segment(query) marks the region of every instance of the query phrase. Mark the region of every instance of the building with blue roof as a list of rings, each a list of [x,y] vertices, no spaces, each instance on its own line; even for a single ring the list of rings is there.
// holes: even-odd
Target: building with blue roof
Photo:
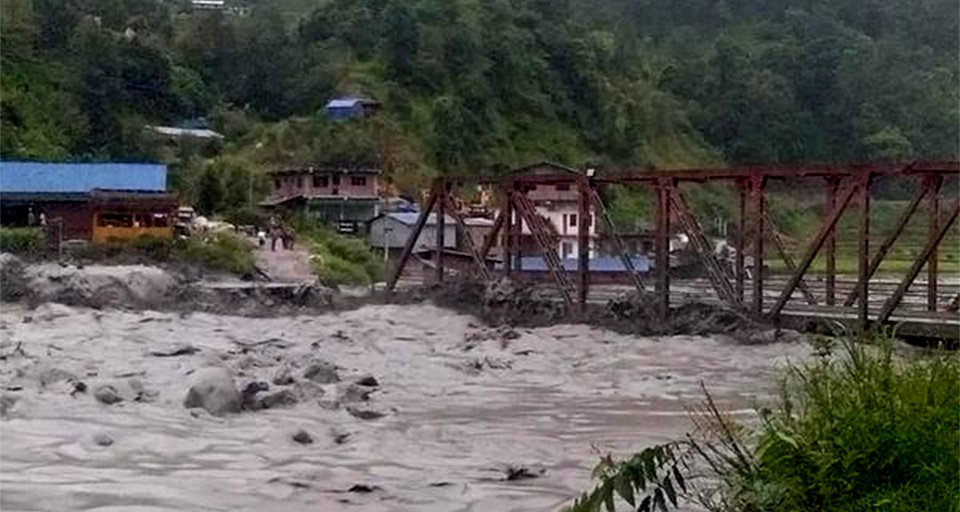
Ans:
[[[2,161],[0,165],[0,222],[6,226],[26,225],[41,219],[57,219],[65,238],[91,238],[96,215],[106,211],[130,217],[130,223],[152,223],[155,214],[163,215],[176,205],[176,198],[167,193],[167,168],[164,164],[144,163],[65,163]],[[136,221],[133,211],[142,212],[146,220]]]
[[[53,193],[58,194],[86,194],[96,189],[121,191],[165,192],[167,187],[167,167],[162,164],[110,163],[55,163],[4,161],[0,163],[0,193],[8,197],[12,194],[32,195]]]
[[[343,120],[364,118],[372,116],[378,111],[381,106],[379,102],[370,99],[355,97],[342,97],[330,100],[324,107],[324,112],[327,118],[333,120]]]

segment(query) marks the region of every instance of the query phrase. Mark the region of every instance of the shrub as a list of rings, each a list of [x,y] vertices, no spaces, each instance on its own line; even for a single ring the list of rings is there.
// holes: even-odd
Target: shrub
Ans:
[[[26,254],[37,253],[43,250],[44,246],[44,238],[42,230],[38,228],[14,228],[0,227],[0,252],[7,252],[19,254]]]
[[[613,510],[618,499],[639,510],[667,509],[667,502],[676,505],[672,495],[684,487],[680,467],[708,467],[708,489],[700,489],[701,502],[711,511],[790,512],[825,510],[840,512],[871,511],[907,512],[960,510],[960,418],[956,417],[960,406],[960,361],[952,355],[897,356],[891,338],[878,334],[873,345],[859,344],[850,339],[841,339],[839,354],[833,344],[821,344],[818,361],[788,370],[777,409],[760,411],[761,421],[751,426],[739,424],[718,410],[708,393],[705,409],[694,418],[698,437],[647,449],[621,462],[605,456],[595,472],[602,482],[569,509],[578,512]]]
[[[225,232],[219,232],[210,234],[196,235],[174,242],[172,255],[178,260],[200,264],[210,268],[222,270],[244,276],[251,274],[255,269],[255,259],[252,244],[231,233]]]
[[[150,235],[141,235],[129,241],[129,248],[133,251],[141,254],[155,260],[162,261],[167,260],[170,256],[173,243],[171,239],[158,237]]]
[[[785,380],[780,410],[765,421],[757,451],[759,465],[758,482],[778,486],[783,497],[774,507],[778,510],[885,510],[894,511],[958,510],[960,499],[957,477],[960,472],[960,419],[956,416],[960,406],[960,365],[955,357],[896,358],[891,339],[880,337],[878,346],[869,346],[843,340],[841,354],[825,354],[817,363],[793,369]]]
[[[361,239],[342,236],[314,224],[305,226],[300,223],[297,232],[309,239],[311,250],[311,265],[319,280],[328,286],[345,285],[369,285],[382,279],[384,273],[382,262]]]

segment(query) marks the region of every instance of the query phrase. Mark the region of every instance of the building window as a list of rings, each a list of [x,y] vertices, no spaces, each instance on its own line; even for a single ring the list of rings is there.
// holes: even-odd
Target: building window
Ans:
[[[303,178],[301,177],[297,177],[296,181],[298,190],[303,188]]]
[[[559,191],[569,191],[570,189],[570,185],[568,184],[557,184],[556,186],[556,190]]]
[[[568,216],[569,222],[569,226],[572,227],[576,227],[577,225],[577,214],[571,214]]]
[[[339,186],[340,184],[340,176],[338,175],[334,175],[332,179],[332,182],[334,186]]]
[[[366,177],[362,176],[358,176],[360,177],[352,177],[351,180],[351,184],[354,186],[365,186],[366,184]]]
[[[318,188],[324,188],[328,187],[329,183],[329,178],[326,176],[313,176],[313,187]]]
[[[112,213],[100,213],[98,216],[98,226],[103,227],[133,227],[133,223],[134,219],[132,214]]]
[[[281,189],[282,187],[282,183],[280,179],[279,178],[275,178],[277,179],[274,179],[274,189],[277,190]]]
[[[573,247],[572,243],[568,242],[563,242],[562,245],[562,257],[565,259],[571,256],[573,252]]]

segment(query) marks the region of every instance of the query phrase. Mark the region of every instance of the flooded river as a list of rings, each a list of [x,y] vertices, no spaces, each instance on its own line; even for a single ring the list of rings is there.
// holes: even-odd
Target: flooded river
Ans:
[[[46,304],[33,311],[5,303],[0,314],[0,360],[5,412],[0,425],[0,508],[4,511],[266,511],[531,511],[556,510],[589,485],[596,449],[621,453],[681,436],[690,426],[685,409],[700,399],[699,383],[702,379],[726,408],[745,411],[772,391],[778,365],[806,358],[810,348],[800,343],[742,347],[724,339],[697,337],[636,338],[572,324],[512,331],[487,328],[474,318],[431,306],[370,306],[336,314],[264,319],[197,314],[101,311]],[[302,381],[305,369],[320,360],[337,365],[340,381],[305,387],[295,405],[217,417],[183,405],[193,372],[208,365],[229,367],[240,389],[252,380],[268,382],[286,367],[293,381]],[[364,373],[374,376],[378,385],[367,401],[357,401],[354,380]],[[108,406],[94,398],[94,390],[109,383],[123,400]],[[505,481],[504,468],[527,466],[538,478]],[[312,444],[296,443],[291,436],[301,428],[312,436]]]

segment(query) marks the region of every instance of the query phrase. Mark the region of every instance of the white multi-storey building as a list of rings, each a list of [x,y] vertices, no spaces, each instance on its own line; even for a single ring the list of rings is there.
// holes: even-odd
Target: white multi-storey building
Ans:
[[[557,234],[557,255],[562,259],[577,258],[579,253],[579,193],[575,183],[556,183],[549,184],[525,185],[527,196],[535,206],[537,214],[551,223]],[[518,174],[549,176],[568,176],[579,177],[580,173],[574,169],[550,163],[542,162],[513,171]],[[521,253],[528,255],[539,254],[539,249],[532,237],[528,224],[523,221],[521,229]],[[593,206],[591,205],[588,225],[589,229],[589,258],[595,258],[597,246],[597,229]],[[514,219],[515,223],[519,217],[515,212]]]

